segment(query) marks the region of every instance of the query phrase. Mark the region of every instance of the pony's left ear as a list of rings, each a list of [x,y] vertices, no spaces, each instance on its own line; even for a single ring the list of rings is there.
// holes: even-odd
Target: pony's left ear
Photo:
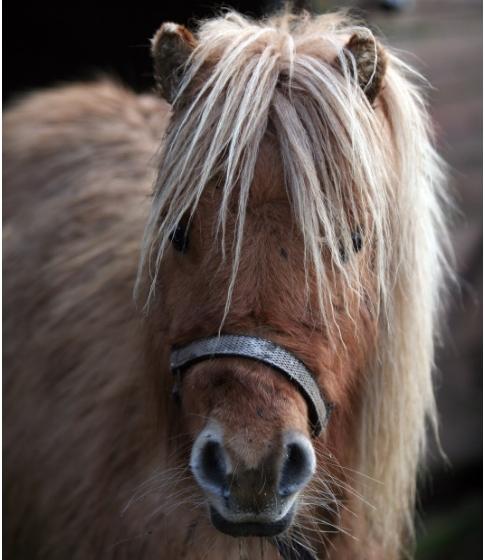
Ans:
[[[370,103],[372,105],[378,96],[382,88],[385,73],[387,65],[387,56],[384,49],[371,32],[363,30],[353,34],[347,43],[344,48],[344,54],[348,61],[350,69],[355,68],[359,84]]]
[[[173,23],[164,23],[156,33],[151,42],[151,52],[154,63],[154,75],[157,86],[163,98],[172,103],[178,91],[182,79],[184,67],[191,53],[196,45],[196,40],[190,31],[183,26]]]

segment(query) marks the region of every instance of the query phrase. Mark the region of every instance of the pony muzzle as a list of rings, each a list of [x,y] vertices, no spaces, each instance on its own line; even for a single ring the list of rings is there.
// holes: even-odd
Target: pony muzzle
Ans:
[[[252,535],[277,535],[291,525],[298,495],[315,473],[316,459],[310,436],[317,437],[326,425],[331,408],[321,392],[311,372],[300,359],[291,352],[269,340],[249,335],[224,334],[219,336],[196,340],[184,346],[172,349],[171,368],[175,376],[175,387],[182,387],[185,376],[191,378],[187,384],[188,401],[200,403],[204,395],[210,405],[198,413],[210,419],[195,438],[191,455],[190,466],[196,480],[208,499],[213,525],[221,531],[235,536]],[[238,362],[227,363],[227,360],[242,360],[253,365],[243,370],[238,369]],[[268,387],[263,388],[265,375],[273,378]],[[286,399],[277,397],[280,391],[287,394]],[[214,387],[226,387],[219,394]]]
[[[289,430],[283,433],[280,446],[272,445],[270,453],[262,455],[259,464],[248,467],[241,456],[235,455],[234,448],[226,445],[223,428],[216,420],[211,420],[196,438],[192,449],[190,466],[196,480],[208,499],[211,521],[217,530],[235,536],[274,536],[286,530],[291,524],[296,508],[296,499],[299,493],[311,479],[315,471],[316,465],[315,453],[309,439],[299,432]],[[265,442],[259,442],[263,448]]]

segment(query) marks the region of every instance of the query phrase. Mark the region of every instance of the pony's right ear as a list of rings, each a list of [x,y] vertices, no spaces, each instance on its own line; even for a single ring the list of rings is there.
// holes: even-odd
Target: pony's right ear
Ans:
[[[369,30],[363,30],[353,34],[345,46],[344,53],[351,67],[355,65],[356,77],[361,88],[369,101],[372,105],[382,89],[385,74],[387,66],[387,56],[384,49],[380,43]]]
[[[192,33],[183,26],[173,23],[164,23],[156,33],[151,42],[151,52],[154,63],[154,75],[157,86],[163,98],[172,103],[176,96],[181,82],[184,66],[196,45],[196,41]]]

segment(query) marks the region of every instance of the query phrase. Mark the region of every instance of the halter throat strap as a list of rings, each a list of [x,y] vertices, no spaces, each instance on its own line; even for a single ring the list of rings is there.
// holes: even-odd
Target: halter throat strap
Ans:
[[[283,375],[298,388],[300,394],[304,397],[308,407],[309,419],[313,436],[317,437],[324,428],[328,420],[331,408],[322,395],[320,390],[309,369],[294,354],[282,347],[266,339],[245,335],[221,335],[194,341],[182,347],[176,348],[171,352],[171,369],[174,374],[181,375],[189,367],[198,362],[223,357],[241,357],[255,360],[271,367]]]

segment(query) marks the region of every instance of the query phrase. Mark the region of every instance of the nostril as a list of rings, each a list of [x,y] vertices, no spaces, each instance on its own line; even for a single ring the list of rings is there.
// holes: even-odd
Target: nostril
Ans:
[[[288,496],[300,490],[312,477],[315,469],[315,455],[310,443],[303,439],[298,438],[298,440],[286,444],[285,455],[282,466],[279,484],[279,494],[282,496]]]
[[[197,477],[201,485],[207,489],[217,493],[223,493],[226,486],[226,466],[225,455],[221,444],[216,441],[208,441],[201,449],[197,463]]]
[[[294,493],[299,487],[303,472],[306,471],[306,459],[303,451],[296,443],[287,445],[286,452],[286,458],[283,465],[279,487],[279,491],[281,495],[288,495]]]

